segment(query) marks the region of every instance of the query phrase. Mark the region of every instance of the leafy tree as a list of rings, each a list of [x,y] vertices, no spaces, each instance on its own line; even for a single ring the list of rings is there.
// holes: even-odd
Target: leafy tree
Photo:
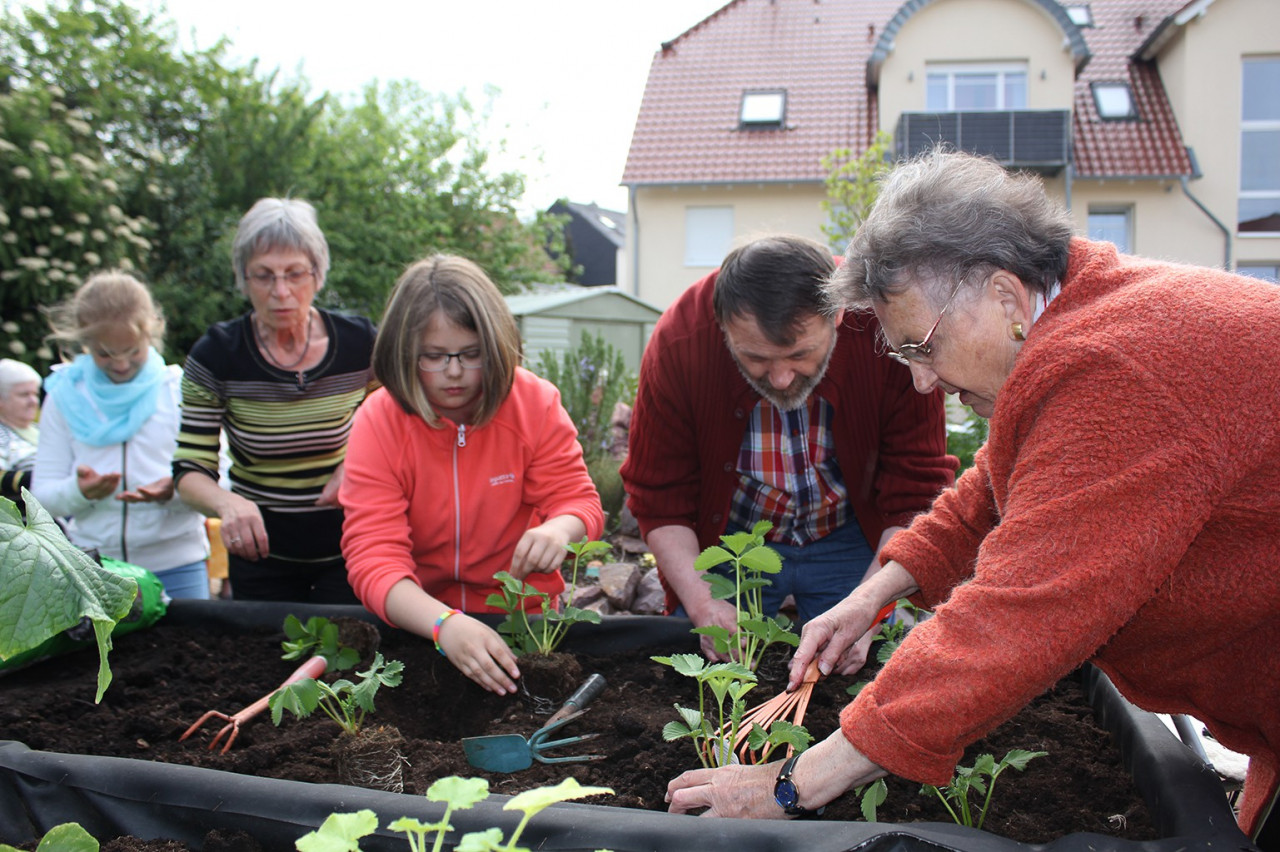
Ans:
[[[152,287],[169,320],[169,358],[177,361],[209,324],[247,308],[234,293],[229,248],[237,221],[256,199],[267,195],[303,197],[315,204],[331,247],[334,265],[320,304],[379,317],[388,290],[405,265],[432,251],[452,251],[473,258],[509,293],[530,282],[562,279],[564,266],[551,262],[541,247],[563,245],[563,220],[544,215],[525,223],[514,212],[525,185],[517,173],[493,173],[475,130],[483,118],[464,99],[430,94],[411,83],[373,84],[350,106],[329,95],[311,96],[306,79],[282,83],[255,66],[231,67],[225,41],[194,53],[178,49],[173,23],[110,0],[66,0],[65,5],[0,13],[0,151],[0,264],[9,275],[0,298],[0,344],[34,362],[45,328],[34,307],[60,299],[94,267],[135,267]]]
[[[842,252],[855,231],[870,211],[878,194],[878,179],[893,167],[888,157],[892,140],[890,135],[882,131],[877,134],[873,143],[858,156],[849,148],[837,149],[822,159],[822,166],[828,173],[825,182],[827,197],[821,203],[823,211],[828,215],[829,224],[823,225],[822,229],[833,249]]]

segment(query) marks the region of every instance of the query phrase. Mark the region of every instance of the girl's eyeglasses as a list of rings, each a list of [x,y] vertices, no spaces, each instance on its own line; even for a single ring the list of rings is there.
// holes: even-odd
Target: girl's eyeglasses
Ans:
[[[451,359],[456,358],[463,369],[479,369],[483,363],[483,357],[481,352],[477,350],[468,350],[463,352],[447,353],[422,353],[417,356],[418,368],[424,372],[441,372],[447,369]]]

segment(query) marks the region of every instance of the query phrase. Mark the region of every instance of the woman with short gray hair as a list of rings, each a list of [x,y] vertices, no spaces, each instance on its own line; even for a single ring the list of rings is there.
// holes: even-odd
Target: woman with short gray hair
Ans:
[[[6,358],[0,360],[0,496],[20,503],[21,487],[30,488],[32,470],[34,463],[39,431],[36,422],[40,401],[39,394],[41,379],[37,370],[22,362]]]
[[[342,514],[338,499],[347,440],[354,412],[374,385],[371,358],[375,329],[367,319],[319,309],[312,304],[325,283],[330,266],[329,248],[312,205],[299,199],[262,198],[241,219],[231,249],[236,286],[249,300],[250,310],[238,318],[214,324],[192,348],[186,363],[183,384],[183,425],[173,466],[180,497],[208,517],[219,518],[233,595],[239,599],[357,603],[347,581],[340,545]],[[229,491],[219,486],[219,449],[224,433],[230,457]]]
[[[989,438],[965,474],[879,552],[884,566],[840,603],[806,625],[791,667],[792,690],[811,661],[830,673],[886,604],[906,596],[935,614],[912,629],[874,681],[841,713],[841,730],[779,767],[730,767],[686,773],[669,785],[670,809],[724,816],[781,816],[819,807],[845,791],[889,773],[937,786],[946,785],[966,748],[1086,661],[1105,671],[1125,696],[1144,709],[1199,718],[1222,744],[1251,758],[1239,809],[1240,826],[1264,848],[1277,848],[1261,839],[1280,773],[1280,668],[1274,664],[1280,632],[1280,361],[1271,357],[1280,323],[1280,287],[1227,272],[1120,255],[1114,245],[1071,236],[1070,221],[1033,176],[1011,173],[986,158],[937,151],[894,170],[829,285],[834,305],[874,309],[884,334],[885,354],[908,366],[920,393],[942,389],[990,420]]]

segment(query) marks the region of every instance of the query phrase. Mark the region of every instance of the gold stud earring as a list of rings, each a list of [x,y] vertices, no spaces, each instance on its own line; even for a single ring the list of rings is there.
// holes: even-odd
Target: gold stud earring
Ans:
[[[1010,329],[1012,338],[1016,341],[1025,341],[1025,335],[1022,322],[1012,322]]]

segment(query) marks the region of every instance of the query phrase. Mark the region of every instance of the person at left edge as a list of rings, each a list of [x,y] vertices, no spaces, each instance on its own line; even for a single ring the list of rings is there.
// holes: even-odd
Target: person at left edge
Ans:
[[[30,488],[39,432],[36,420],[40,403],[39,393],[41,382],[39,372],[22,362],[6,358],[0,360],[0,496],[10,499],[20,504],[22,487]]]
[[[184,372],[182,429],[173,462],[173,475],[180,497],[208,517],[219,518],[233,596],[238,599],[356,604],[340,552],[342,509],[337,499],[352,416],[373,386],[371,356],[375,327],[367,319],[323,310],[312,305],[330,269],[329,247],[310,204],[299,199],[261,198],[241,220],[232,245],[233,270],[239,290],[248,298],[252,309],[240,317],[213,325],[190,349]],[[219,485],[220,432],[225,434],[230,461],[228,490]]]
[[[437,649],[474,682],[497,694],[513,694],[519,673],[513,653],[494,629],[465,613],[497,612],[485,599],[500,589],[493,576],[504,569],[558,601],[565,586],[559,570],[569,542],[601,535],[604,512],[585,465],[575,428],[554,385],[519,366],[521,344],[515,320],[497,289],[477,265],[462,257],[437,255],[414,264],[402,275],[389,299],[375,345],[374,368],[383,387],[371,395],[358,414],[349,445],[342,501],[347,510],[342,544],[352,585],[366,607],[389,623],[437,642]]]

